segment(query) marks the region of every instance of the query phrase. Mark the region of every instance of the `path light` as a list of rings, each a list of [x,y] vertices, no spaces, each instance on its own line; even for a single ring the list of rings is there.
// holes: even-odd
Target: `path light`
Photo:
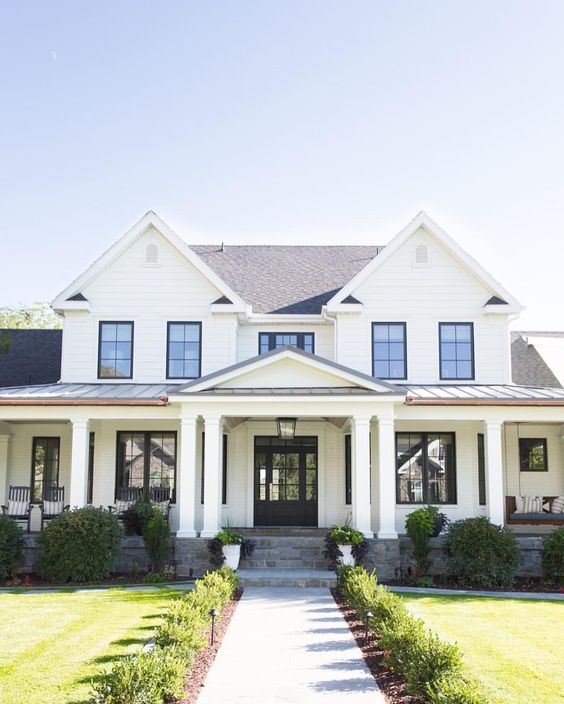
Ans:
[[[369,621],[373,616],[372,612],[368,610],[364,610],[365,626],[365,645],[369,644],[368,643],[369,629]]]
[[[278,435],[280,439],[290,440],[294,439],[296,426],[297,418],[287,417],[281,417],[276,419]]]
[[[215,618],[216,618],[218,614],[217,609],[214,608],[210,609],[209,614],[211,617],[212,622],[211,631],[211,644],[213,647],[214,643],[214,634]]]

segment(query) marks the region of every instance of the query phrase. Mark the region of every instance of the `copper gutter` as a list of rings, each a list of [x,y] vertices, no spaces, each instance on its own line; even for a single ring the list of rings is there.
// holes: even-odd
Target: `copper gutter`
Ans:
[[[428,399],[418,399],[407,395],[405,400],[405,404],[414,406],[418,405],[425,406],[522,406],[541,406],[564,407],[564,399],[558,400],[557,399],[551,400],[523,400],[515,399],[499,400],[457,399],[448,400],[444,399],[438,399],[434,400]]]
[[[158,399],[140,400],[107,400],[98,399],[84,400],[76,399],[72,400],[48,399],[0,399],[0,406],[127,406],[169,406],[168,397],[164,396]]]

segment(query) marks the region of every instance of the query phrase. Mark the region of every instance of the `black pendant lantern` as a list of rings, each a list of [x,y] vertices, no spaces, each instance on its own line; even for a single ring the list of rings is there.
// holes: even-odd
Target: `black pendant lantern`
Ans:
[[[276,419],[278,434],[278,438],[286,440],[290,440],[294,439],[296,426],[297,418],[287,417],[282,417]]]

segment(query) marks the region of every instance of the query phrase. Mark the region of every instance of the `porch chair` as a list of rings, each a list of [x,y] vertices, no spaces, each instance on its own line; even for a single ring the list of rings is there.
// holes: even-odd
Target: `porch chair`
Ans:
[[[137,502],[141,500],[142,494],[142,489],[139,487],[119,487],[116,491],[115,505],[108,506],[108,510],[113,513],[114,511],[118,519],[122,518],[125,511]]]
[[[163,513],[168,523],[169,519],[171,497],[171,492],[169,487],[151,487],[150,492],[150,502],[153,507],[158,509]]]
[[[26,486],[10,486],[9,489],[7,505],[2,505],[2,510],[3,514],[8,516],[15,521],[25,521],[27,524],[27,533],[30,533],[31,515],[31,488]]]
[[[45,487],[42,501],[40,502],[39,506],[41,514],[41,530],[43,530],[45,521],[54,519],[55,518],[65,511],[69,510],[70,506],[64,504],[64,487],[53,486],[49,487]]]

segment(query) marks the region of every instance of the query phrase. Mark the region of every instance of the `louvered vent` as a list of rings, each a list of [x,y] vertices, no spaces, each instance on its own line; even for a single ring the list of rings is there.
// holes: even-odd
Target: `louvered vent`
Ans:
[[[154,244],[149,244],[146,249],[146,264],[158,264],[158,247]]]
[[[415,254],[415,263],[419,265],[423,265],[428,264],[428,252],[427,248],[424,244],[420,244],[416,247]]]

